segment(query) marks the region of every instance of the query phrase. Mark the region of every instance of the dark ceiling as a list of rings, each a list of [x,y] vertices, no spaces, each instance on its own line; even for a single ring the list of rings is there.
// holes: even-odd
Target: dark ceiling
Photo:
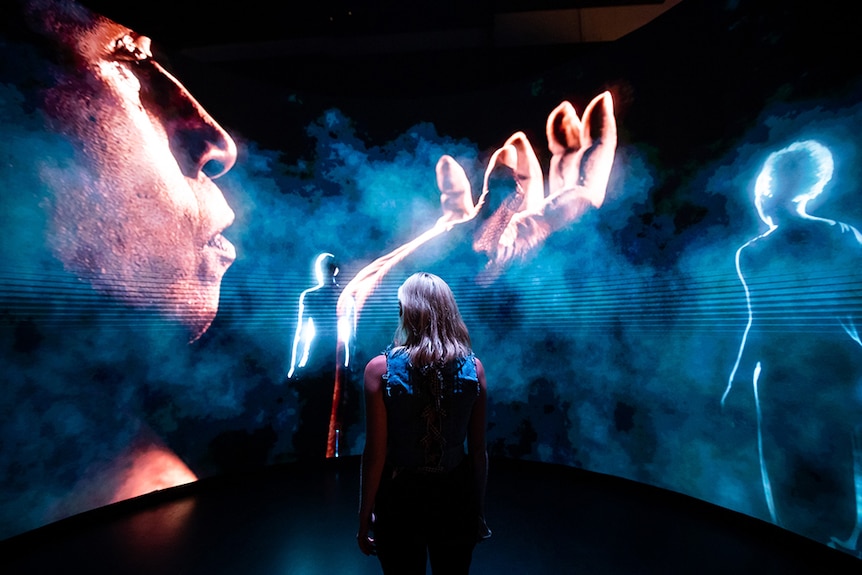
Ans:
[[[467,95],[478,100],[460,107],[493,115],[495,110],[488,100],[513,83],[530,83],[538,70],[547,70],[572,62],[643,26],[685,0],[315,0],[299,4],[290,1],[242,0],[229,5],[215,2],[132,2],[113,0],[79,0],[95,11],[152,38],[157,58],[177,75],[225,126],[238,127],[265,146],[284,148],[284,131],[300,131],[312,112],[297,102],[332,102],[354,114],[375,115],[366,122],[386,136],[391,117],[418,122],[430,115],[429,107],[440,106],[451,95]],[[463,116],[447,108],[448,125],[440,124],[455,133]]]
[[[113,0],[80,0],[93,9],[152,38],[161,61],[175,64],[184,79],[189,77],[185,69],[202,64],[270,86],[342,97],[411,97],[432,95],[453,90],[468,90],[515,78],[539,61],[548,67],[571,59],[584,50],[635,30],[683,0],[401,0],[314,0],[303,3],[243,0],[230,5],[189,1],[137,3]]]
[[[174,2],[129,2],[113,0],[82,0],[91,8],[158,40],[173,49],[199,48],[240,43],[255,43],[317,37],[354,37],[473,28],[487,29],[493,25],[495,18],[504,15],[583,9],[621,8],[665,4],[664,0],[413,0],[313,0],[301,3],[269,0],[242,0],[231,4],[182,0]]]

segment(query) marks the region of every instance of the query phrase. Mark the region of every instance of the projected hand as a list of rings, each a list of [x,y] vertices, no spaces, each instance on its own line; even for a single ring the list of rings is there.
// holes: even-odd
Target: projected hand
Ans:
[[[546,126],[549,149],[551,153],[548,193],[546,197],[542,169],[532,147],[522,132],[515,133],[492,155],[485,173],[482,193],[474,205],[470,182],[462,166],[452,156],[442,155],[436,166],[436,177],[443,214],[429,229],[367,265],[355,275],[343,290],[338,302],[339,318],[346,317],[349,309],[357,319],[366,300],[389,270],[429,241],[461,224],[474,220],[483,209],[488,210],[489,183],[492,173],[503,166],[512,173],[516,188],[479,227],[473,243],[473,250],[487,254],[488,264],[477,279],[480,283],[493,281],[507,263],[532,251],[554,232],[577,220],[591,206],[598,208],[602,205],[616,149],[616,128],[611,94],[604,92],[592,100],[580,119],[570,102],[563,102],[549,115]]]
[[[453,212],[451,219],[457,223],[471,219],[488,203],[490,177],[504,167],[511,173],[515,189],[479,227],[473,244],[474,250],[488,255],[488,265],[482,277],[490,281],[511,261],[522,258],[541,245],[550,235],[577,220],[591,206],[598,208],[603,204],[616,149],[617,139],[612,97],[608,91],[591,100],[580,119],[570,102],[563,102],[552,111],[547,120],[546,131],[551,158],[548,179],[548,193],[546,197],[542,169],[532,146],[523,132],[516,132],[491,157],[485,172],[483,189],[476,207],[472,205],[470,185],[462,167],[450,156],[441,157],[437,167],[437,178],[445,213],[448,206]]]

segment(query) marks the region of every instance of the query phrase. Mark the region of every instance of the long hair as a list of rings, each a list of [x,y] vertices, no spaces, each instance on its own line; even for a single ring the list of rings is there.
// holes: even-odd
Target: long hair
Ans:
[[[398,295],[400,310],[399,324],[394,339],[394,344],[406,346],[413,367],[421,367],[444,364],[456,359],[465,357],[471,353],[471,343],[469,333],[460,313],[453,294],[447,283],[436,275],[424,272],[419,272],[409,277],[399,288]]]

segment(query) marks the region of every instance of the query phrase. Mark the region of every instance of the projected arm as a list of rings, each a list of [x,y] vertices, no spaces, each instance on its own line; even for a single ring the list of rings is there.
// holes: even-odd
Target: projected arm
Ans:
[[[313,319],[304,317],[304,303],[305,291],[300,295],[299,304],[299,310],[296,330],[292,346],[291,362],[289,371],[287,377],[292,378],[297,368],[304,367],[308,359],[311,343],[315,335],[315,329]]]
[[[463,168],[450,156],[442,156],[438,162],[436,168],[437,183],[441,193],[440,197],[442,213],[434,225],[416,237],[373,261],[357,273],[345,287],[338,301],[338,315],[340,319],[350,311],[354,317],[354,324],[366,300],[389,270],[417,249],[432,239],[450,230],[455,226],[471,220],[479,210],[472,201],[472,189]]]
[[[746,346],[749,334],[753,321],[753,312],[751,302],[751,296],[742,267],[743,253],[746,247],[756,240],[751,240],[738,249],[735,256],[735,264],[737,275],[744,290],[747,315],[747,321],[739,346],[736,360],[727,381],[727,385],[721,399],[721,405],[724,406],[729,395],[738,377],[743,373],[746,377],[754,371],[746,365],[750,360],[752,354],[746,350]]]
[[[850,298],[851,304],[845,312],[838,317],[839,323],[849,337],[862,347],[862,336],[859,332],[859,328],[862,323],[858,310],[862,307],[862,233],[855,227],[841,222],[837,222],[843,234],[852,239],[847,242],[853,247],[849,250],[852,254],[847,268],[851,275],[851,285]]]

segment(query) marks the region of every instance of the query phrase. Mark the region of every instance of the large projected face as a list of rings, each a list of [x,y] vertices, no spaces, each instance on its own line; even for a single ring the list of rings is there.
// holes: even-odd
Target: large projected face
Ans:
[[[213,180],[231,168],[236,158],[236,144],[180,83],[152,58],[149,39],[123,26],[68,3],[32,2],[29,6],[34,20],[45,24],[41,31],[69,64],[43,98],[52,129],[70,139],[76,151],[75,169],[43,169],[42,177],[54,191],[48,202],[50,246],[65,267],[104,293],[132,306],[152,309],[186,326],[191,341],[198,338],[209,326],[217,313],[222,276],[235,258],[235,248],[220,233],[233,222],[234,214]]]
[[[3,5],[1,92],[4,140],[0,178],[8,245],[2,299],[2,332],[4,399],[0,404],[0,424],[4,440],[17,446],[31,440],[40,447],[27,453],[14,449],[0,457],[5,486],[13,475],[22,479],[0,497],[21,523],[38,522],[195,480],[195,474],[145,417],[138,402],[148,382],[171,380],[152,373],[155,340],[172,349],[161,357],[181,361],[190,346],[172,344],[199,339],[218,313],[222,277],[236,258],[235,249],[221,234],[234,221],[234,213],[213,180],[228,171],[236,160],[236,143],[173,76],[153,59],[147,37],[67,0],[23,0]],[[38,409],[24,398],[31,389],[40,397]],[[38,502],[21,495],[28,490],[45,494]],[[51,462],[47,472],[37,462]]]

